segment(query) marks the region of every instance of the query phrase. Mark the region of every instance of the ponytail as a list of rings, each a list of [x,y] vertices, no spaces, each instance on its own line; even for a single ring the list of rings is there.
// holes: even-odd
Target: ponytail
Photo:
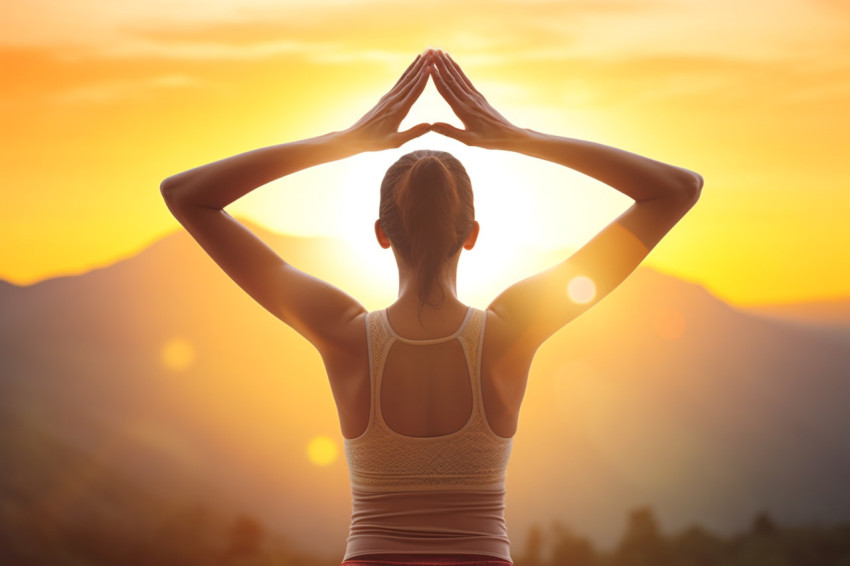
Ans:
[[[458,252],[472,229],[474,218],[472,191],[468,175],[460,162],[446,152],[421,150],[403,156],[388,170],[381,187],[380,224],[399,254],[413,271],[418,285],[420,309],[429,303],[436,283],[447,261]]]

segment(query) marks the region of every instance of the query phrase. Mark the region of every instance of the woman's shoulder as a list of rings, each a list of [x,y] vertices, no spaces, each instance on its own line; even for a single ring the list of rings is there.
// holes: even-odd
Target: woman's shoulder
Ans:
[[[362,368],[368,367],[367,317],[371,314],[364,310],[341,322],[333,334],[333,338],[325,343],[324,347],[319,350],[329,377],[332,381],[349,378],[362,373]]]
[[[537,349],[533,342],[523,337],[522,332],[518,331],[518,326],[512,323],[511,319],[490,306],[482,310],[484,330],[482,355],[491,367],[495,365],[516,368],[528,368]]]
[[[366,328],[370,315],[375,316],[371,312],[361,309],[338,321],[334,326],[334,330],[329,332],[329,337],[323,352],[320,348],[320,352],[325,359],[329,356],[359,356],[366,347]]]

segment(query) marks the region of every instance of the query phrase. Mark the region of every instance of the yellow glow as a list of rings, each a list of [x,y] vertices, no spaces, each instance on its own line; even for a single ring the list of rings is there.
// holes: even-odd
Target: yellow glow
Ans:
[[[300,6],[304,17],[292,18],[289,3],[265,5],[262,17],[233,20],[243,4],[224,0],[198,18],[197,11],[146,4],[138,10],[104,11],[98,2],[58,11],[46,0],[33,0],[17,6],[0,24],[0,61],[9,85],[0,95],[0,119],[4,132],[0,158],[6,201],[0,212],[0,278],[19,284],[91,270],[134,254],[177,226],[159,197],[158,184],[167,175],[250,149],[336,131],[350,126],[386,92],[415,53],[432,44],[449,50],[493,106],[520,127],[612,145],[701,172],[706,182],[701,201],[649,256],[649,265],[704,285],[723,299],[739,304],[807,300],[847,296],[850,272],[835,263],[850,252],[850,231],[846,230],[848,129],[845,33],[838,3],[787,3],[765,20],[757,3],[743,9],[733,25],[715,3],[691,3],[676,12],[653,7],[600,10],[555,2],[501,2],[481,20],[476,3],[452,3],[453,18],[446,20],[442,10],[371,1]],[[501,267],[532,246],[574,248],[609,221],[623,202],[617,193],[552,164],[506,153],[483,151],[430,134],[398,150],[398,154],[416,147],[445,147],[469,166],[483,230],[478,254],[483,264]],[[377,185],[394,152],[380,152],[300,173],[251,195],[233,209],[276,230],[370,241]],[[438,120],[461,125],[430,84],[401,127]],[[551,29],[549,24],[579,10],[582,26]],[[509,43],[493,43],[492,29],[511,28]],[[679,39],[712,38],[718,25],[724,27],[725,42]],[[475,269],[467,275],[488,286],[488,273]],[[381,42],[376,43],[375,10],[380,11]],[[345,173],[363,167],[358,186]],[[128,32],[138,20],[146,22],[144,33]],[[169,30],[186,27],[186,36],[178,40]],[[363,217],[339,213],[363,208]],[[648,38],[645,29],[665,30]]]
[[[594,282],[588,276],[576,276],[568,283],[567,291],[569,298],[574,302],[578,304],[586,304],[590,302],[595,298],[596,290]]]
[[[161,359],[164,365],[172,371],[179,372],[186,370],[195,362],[195,349],[187,340],[180,338],[172,338],[163,345],[161,351]]]
[[[307,453],[309,461],[317,466],[326,466],[334,462],[338,456],[338,450],[337,445],[331,438],[324,436],[318,436],[311,439],[307,446]]]

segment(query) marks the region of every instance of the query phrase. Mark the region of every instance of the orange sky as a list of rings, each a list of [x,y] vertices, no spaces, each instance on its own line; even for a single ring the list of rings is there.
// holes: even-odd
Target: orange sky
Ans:
[[[145,2],[6,0],[0,15],[0,42],[3,205],[0,209],[0,277],[21,284],[108,264],[137,251],[177,227],[158,195],[158,181],[172,173],[241,151],[348,127],[387,90],[416,53],[431,45],[450,51],[497,109],[521,126],[610,144],[696,170],[707,179],[701,202],[651,255],[650,265],[700,283],[733,303],[785,302],[850,295],[850,229],[845,218],[850,210],[850,39],[850,4],[836,0],[777,0],[772,2],[580,0],[398,2],[385,0],[291,2],[278,0]],[[430,133],[416,143],[455,151],[472,173],[484,243],[490,229],[490,259],[501,249],[507,259],[521,257],[524,251],[575,247],[627,203],[609,189],[549,164],[468,149]],[[382,171],[398,152],[359,157],[294,176],[255,193],[232,210],[281,231],[352,238],[366,246]],[[429,87],[411,119],[450,121],[449,111]]]

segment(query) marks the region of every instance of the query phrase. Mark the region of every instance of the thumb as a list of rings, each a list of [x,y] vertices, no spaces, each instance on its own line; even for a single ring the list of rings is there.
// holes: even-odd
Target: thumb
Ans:
[[[432,129],[432,125],[428,123],[421,123],[405,131],[397,133],[396,141],[401,145],[426,133]]]
[[[443,135],[465,143],[468,138],[468,131],[466,130],[459,129],[449,124],[438,122],[431,125],[431,130]]]

